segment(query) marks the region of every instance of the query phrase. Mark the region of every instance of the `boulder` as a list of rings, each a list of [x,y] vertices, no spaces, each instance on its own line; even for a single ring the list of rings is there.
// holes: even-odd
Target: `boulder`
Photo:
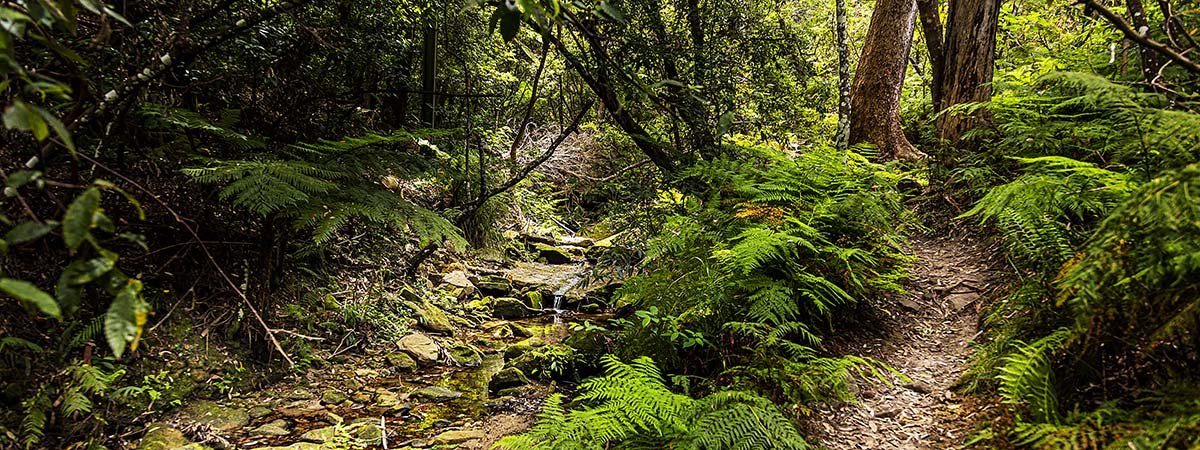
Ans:
[[[278,436],[285,436],[290,434],[290,425],[286,420],[278,419],[253,429],[250,433],[253,436],[263,437]]]
[[[505,319],[517,319],[533,317],[543,314],[541,310],[530,308],[524,301],[511,297],[501,297],[494,300],[492,306],[492,313],[494,317]]]
[[[180,430],[161,423],[152,423],[147,427],[146,432],[136,450],[170,450],[183,447],[192,443],[186,438]]]
[[[490,392],[497,392],[504,389],[525,385],[529,383],[529,380],[521,370],[514,367],[510,367],[501,370],[494,375],[489,382],[488,387]]]
[[[242,409],[221,406],[211,401],[204,400],[192,404],[184,408],[180,414],[183,420],[190,423],[207,427],[220,432],[226,432],[245,427],[250,422],[250,417],[247,411]]]
[[[444,275],[441,281],[445,284],[459,288],[475,288],[474,284],[468,279],[467,275],[464,271],[459,270],[448,273]]]
[[[405,372],[410,372],[416,370],[418,366],[415,360],[406,353],[400,352],[388,354],[385,358],[391,366],[398,371]]]
[[[532,337],[506,347],[504,354],[505,359],[510,361],[516,359],[535,348],[545,346],[545,342],[538,338]]]
[[[416,333],[412,333],[401,338],[397,343],[399,350],[409,355],[421,365],[427,366],[435,364],[439,358],[440,352],[440,348],[434,340],[424,334]]]
[[[249,416],[253,419],[258,419],[273,414],[271,409],[261,405],[256,405],[258,406],[251,407],[248,411]]]
[[[496,275],[481,276],[476,285],[479,290],[483,295],[498,296],[503,296],[508,295],[512,292],[513,286],[512,282],[508,279],[504,277]]]
[[[462,396],[461,392],[456,391],[440,386],[427,386],[418,390],[411,395],[415,398],[422,399],[429,402],[438,403],[456,399]]]
[[[569,264],[574,260],[575,256],[567,247],[561,246],[555,246],[542,243],[534,243],[533,248],[537,253],[539,258],[544,260],[550,264]],[[577,249],[579,247],[570,247]],[[582,256],[582,252],[578,253]]]
[[[464,344],[456,344],[448,347],[447,352],[457,366],[470,367],[479,367],[482,363],[482,354],[472,346]]]
[[[453,327],[447,314],[437,306],[427,301],[423,301],[419,303],[415,302],[405,301],[404,304],[409,308],[415,311],[421,327],[429,331],[439,333],[453,334]]]
[[[435,445],[445,445],[460,444],[472,440],[483,439],[487,436],[485,432],[478,430],[453,430],[444,432],[434,437],[433,440]]]
[[[338,405],[348,400],[348,397],[343,393],[337,390],[330,389],[323,392],[320,400],[322,404],[329,405]]]

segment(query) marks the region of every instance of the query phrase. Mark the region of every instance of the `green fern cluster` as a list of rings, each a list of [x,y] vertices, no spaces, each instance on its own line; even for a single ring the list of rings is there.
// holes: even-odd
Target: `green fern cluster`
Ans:
[[[999,140],[962,174],[997,154],[1023,155],[1004,159],[1018,163],[988,173],[993,175],[1012,170],[1013,180],[990,189],[964,217],[976,217],[996,227],[1015,266],[1022,271],[1023,283],[995,308],[987,320],[995,338],[977,360],[974,373],[994,377],[997,391],[1013,407],[1018,423],[1004,432],[1013,444],[1041,448],[1188,448],[1198,445],[1195,432],[1175,433],[1195,429],[1194,390],[1182,397],[1162,395],[1169,385],[1195,385],[1200,367],[1200,301],[1200,207],[1194,194],[1200,187],[1200,115],[1169,110],[1160,95],[1139,93],[1088,74],[1054,74],[1042,80],[1043,93],[1000,96],[996,102]]]
[[[584,393],[574,400],[581,408],[566,410],[562,395],[551,396],[544,405],[537,424],[526,434],[504,438],[495,447],[512,450],[541,449],[603,449],[607,448],[648,449],[670,448],[715,450],[724,449],[778,449],[801,450],[809,447],[787,418],[768,400],[749,393],[728,391],[719,392],[697,400],[672,392],[666,385],[654,361],[648,358],[640,358],[628,363],[607,355],[603,362],[607,375],[586,381],[581,387]]]
[[[466,241],[461,231],[443,216],[406,198],[398,189],[398,183],[428,174],[425,160],[402,147],[438,133],[431,131],[420,135],[405,132],[383,135],[372,134],[335,141],[326,140],[295,144],[285,152],[267,152],[245,159],[223,159],[197,156],[198,166],[182,169],[195,183],[221,185],[220,198],[261,217],[283,217],[292,219],[297,228],[312,232],[306,250],[319,249],[342,229],[352,223],[361,223],[415,237],[421,244],[449,242],[454,247],[465,247]],[[160,120],[184,129],[198,129],[211,132],[212,137],[226,142],[239,139],[240,134],[228,129],[229,123],[211,124],[185,112],[172,111],[160,114]]]
[[[687,365],[689,370],[732,370],[742,379],[800,401],[830,396],[832,383],[795,382],[832,373],[849,373],[850,367],[874,367],[873,363],[860,359],[821,358],[821,339],[838,313],[884,289],[898,289],[905,259],[894,246],[900,239],[897,232],[908,220],[895,187],[898,177],[854,153],[818,147],[792,158],[766,146],[750,145],[737,160],[702,161],[684,171],[682,185],[703,185],[702,197],[677,192],[660,195],[660,207],[670,213],[658,235],[651,240],[643,266],[649,273],[629,280],[619,294],[639,308],[660,310],[673,326],[708,336],[725,336],[737,345],[713,352],[706,348],[682,348],[658,322],[626,328],[619,347],[629,357],[648,353],[671,368]],[[813,392],[796,387],[814,386]]]

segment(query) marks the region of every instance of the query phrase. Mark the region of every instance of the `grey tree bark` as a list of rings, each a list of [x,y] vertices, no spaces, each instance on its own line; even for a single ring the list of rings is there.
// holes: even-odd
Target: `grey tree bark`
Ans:
[[[839,79],[838,90],[839,96],[838,125],[836,137],[836,145],[839,150],[844,151],[848,149],[850,132],[851,85],[849,39],[847,27],[847,14],[845,0],[835,0],[837,54],[839,59],[838,70]]]

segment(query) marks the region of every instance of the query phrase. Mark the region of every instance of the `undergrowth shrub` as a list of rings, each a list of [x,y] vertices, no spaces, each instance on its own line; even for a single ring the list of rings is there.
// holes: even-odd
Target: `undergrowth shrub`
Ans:
[[[983,165],[1002,168],[971,182],[985,194],[964,217],[975,217],[994,226],[1021,280],[1017,287],[995,306],[984,322],[991,328],[992,342],[980,351],[973,369],[977,386],[987,388],[989,377],[1017,420],[1013,427],[989,432],[1016,445],[1043,448],[1187,448],[1198,446],[1195,390],[1179,388],[1195,385],[1200,364],[1200,302],[1200,211],[1193,193],[1199,188],[1200,115],[1167,109],[1168,103],[1160,95],[1140,93],[1092,75],[1064,73],[1043,78],[1041,91],[1000,96],[994,102],[999,136],[992,148],[958,173],[965,176]],[[1010,162],[992,165],[1001,156]]]

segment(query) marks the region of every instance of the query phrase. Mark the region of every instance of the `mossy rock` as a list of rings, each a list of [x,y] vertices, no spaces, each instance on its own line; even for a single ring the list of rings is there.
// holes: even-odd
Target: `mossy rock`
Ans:
[[[389,354],[385,357],[393,369],[404,372],[410,372],[414,371],[418,368],[418,364],[412,357],[405,353],[401,352],[397,352]]]
[[[404,301],[405,306],[415,311],[421,327],[429,331],[437,333],[453,334],[454,329],[448,316],[442,309],[427,301],[418,302]]]
[[[539,259],[545,260],[549,264],[569,264],[576,258],[570,249],[560,246],[555,246],[542,243],[533,243],[533,250],[537,252]],[[579,255],[582,256],[582,251]]]
[[[147,428],[144,436],[137,447],[137,450],[170,450],[177,449],[193,443],[186,438],[180,430],[161,423],[152,423]]]
[[[479,367],[482,363],[482,354],[472,346],[465,344],[458,343],[450,346],[447,351],[457,365],[465,367]]]
[[[541,310],[536,309],[529,307],[524,301],[511,297],[501,297],[495,299],[492,304],[492,313],[494,317],[508,320],[535,317],[542,314]]]
[[[511,345],[505,349],[505,359],[511,361],[532,350],[537,347],[545,346],[546,344],[543,340],[537,337],[531,337],[529,338]]]
[[[487,275],[479,278],[476,286],[483,295],[494,296],[504,296],[508,295],[512,292],[513,286],[511,281],[504,277],[496,275]]]
[[[501,370],[492,377],[488,384],[489,391],[493,392],[497,392],[504,389],[521,386],[528,384],[529,380],[521,370],[515,367],[510,367]]]
[[[247,411],[239,408],[225,407],[211,401],[203,400],[187,406],[180,412],[180,417],[187,422],[208,427],[214,430],[223,432],[230,431],[245,427],[250,422],[250,417]]]

